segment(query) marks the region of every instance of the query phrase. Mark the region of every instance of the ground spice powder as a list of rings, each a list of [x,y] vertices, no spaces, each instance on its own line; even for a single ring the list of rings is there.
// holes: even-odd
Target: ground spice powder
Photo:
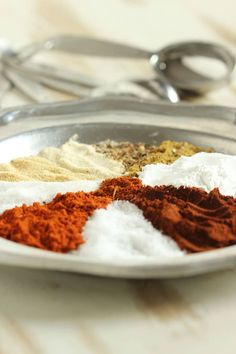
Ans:
[[[16,207],[6,211],[0,216],[0,235],[6,239],[42,249],[65,253],[75,249],[84,242],[82,231],[87,219],[91,216],[96,209],[105,207],[114,200],[125,200],[133,203],[142,210],[145,218],[151,222],[153,226],[172,238],[177,242],[180,248],[192,252],[201,252],[236,244],[236,198],[222,196],[216,188],[210,194],[198,188],[163,186],[154,187],[144,186],[139,178],[123,177],[105,180],[97,191],[88,193],[80,192],[74,193],[58,194],[51,202],[44,204],[35,203],[31,206]]]
[[[45,204],[34,203],[32,206],[15,207],[4,212],[0,218],[0,232],[1,236],[7,239],[23,244],[47,250],[58,252],[68,252],[77,248],[80,244],[84,242],[82,235],[82,229],[88,217],[91,216],[95,209],[103,208],[107,206],[111,199],[110,197],[96,196],[89,193],[80,192],[78,193],[67,193],[63,195],[59,194],[49,203]]]
[[[137,176],[142,169],[145,165],[150,164],[161,163],[168,164],[172,163],[182,156],[191,156],[197,153],[202,152],[213,152],[213,148],[207,148],[199,147],[183,141],[178,141],[166,140],[160,143],[159,145],[153,144],[152,145],[143,143],[120,142],[110,141],[112,140],[107,140],[94,145],[97,151],[104,154],[109,158],[120,161],[124,165],[126,174],[132,176]]]

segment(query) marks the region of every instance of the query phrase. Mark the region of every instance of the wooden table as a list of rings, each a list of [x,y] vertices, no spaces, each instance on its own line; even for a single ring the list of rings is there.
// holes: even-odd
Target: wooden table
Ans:
[[[201,353],[228,354],[235,353],[236,299],[236,269],[204,276],[164,281],[155,280],[129,281],[106,279],[53,272],[27,270],[0,266],[0,354],[7,354],[134,354]],[[236,3],[232,0],[217,2],[213,0],[168,0],[164,1],[148,0],[28,0],[0,0],[1,19],[0,24],[0,33],[17,48],[34,40],[39,40],[58,33],[74,33],[118,40],[153,49],[178,40],[214,40],[224,44],[236,51],[236,24],[235,19]],[[130,73],[131,69],[144,74],[146,69],[140,63],[134,70],[131,63],[94,63],[82,57],[79,61],[80,69],[90,73],[115,78]],[[230,86],[205,97],[202,102],[232,105],[236,104],[236,89],[234,81]],[[26,98],[13,91],[3,102],[3,107],[27,102]],[[68,63],[68,59],[60,58],[61,64]]]

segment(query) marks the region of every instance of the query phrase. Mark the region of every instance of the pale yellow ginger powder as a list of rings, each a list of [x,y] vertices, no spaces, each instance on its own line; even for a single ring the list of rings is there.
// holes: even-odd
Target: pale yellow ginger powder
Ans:
[[[97,152],[93,146],[85,144],[81,144],[71,139],[59,148],[51,147],[46,148],[40,152],[38,156],[34,156],[18,158],[8,163],[0,164],[0,181],[58,181],[81,180],[89,180],[110,178],[119,176],[124,173],[124,167],[122,163],[111,159],[102,154]]]
[[[103,179],[116,177],[124,174],[136,176],[141,169],[147,164],[156,163],[171,163],[181,156],[190,156],[201,151],[213,151],[209,149],[200,148],[186,142],[165,141],[158,145],[149,145],[141,143],[135,144],[128,142],[119,143],[107,141],[94,145],[83,144],[75,141],[75,137],[73,137],[60,147],[48,147],[44,149],[36,156],[24,157],[13,160],[9,163],[0,164],[0,181],[47,181],[51,182],[56,181],[87,180]]]

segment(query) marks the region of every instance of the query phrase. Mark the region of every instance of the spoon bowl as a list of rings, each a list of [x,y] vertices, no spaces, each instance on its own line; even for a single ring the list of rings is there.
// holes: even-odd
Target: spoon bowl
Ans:
[[[230,81],[231,75],[235,66],[235,58],[226,48],[218,44],[199,42],[183,42],[168,46],[151,55],[150,58],[150,63],[159,74],[167,79],[169,83],[175,87],[185,91],[190,91],[198,94],[202,94],[226,85]],[[195,71],[190,68],[184,63],[184,59],[190,57],[201,57],[216,60],[223,64],[225,69],[224,74],[217,78],[213,78],[209,76]]]
[[[134,83],[147,88],[158,96],[174,103],[178,102],[182,92],[194,94],[203,94],[209,91],[214,90],[227,84],[230,79],[235,66],[235,58],[226,48],[218,44],[203,42],[182,42],[170,45],[154,52],[120,43],[84,37],[67,35],[60,35],[45,40],[45,41],[28,46],[19,52],[14,56],[18,61],[16,64],[9,60],[8,61],[11,68],[37,81],[37,79],[50,87],[81,96],[86,95],[101,85],[88,78],[78,75],[66,69],[59,70],[49,65],[45,66],[38,64],[29,63],[26,61],[41,51],[47,51],[51,50],[73,54],[97,57],[126,58],[138,60],[148,60],[155,71],[156,77],[151,80],[134,80]],[[197,58],[201,57],[220,62],[225,68],[224,73],[219,77],[210,77],[202,72],[197,72],[184,63],[184,59],[193,57]],[[5,48],[5,58],[11,59],[13,53]]]

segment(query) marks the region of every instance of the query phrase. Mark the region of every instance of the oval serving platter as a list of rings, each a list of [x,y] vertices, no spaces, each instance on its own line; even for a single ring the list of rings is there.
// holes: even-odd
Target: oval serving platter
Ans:
[[[95,143],[109,138],[118,141],[157,143],[167,139],[178,140],[185,140],[191,143],[207,147],[213,147],[216,151],[231,154],[236,154],[236,141],[231,134],[203,132],[201,127],[197,128],[192,122],[195,117],[189,109],[189,118],[185,116],[185,129],[178,126],[178,122],[170,124],[163,124],[165,118],[167,123],[171,121],[170,113],[154,114],[153,109],[149,112],[135,113],[135,101],[133,101],[134,108],[125,112],[121,102],[121,109],[102,111],[96,117],[96,109],[92,112],[79,112],[79,104],[73,117],[63,114],[51,120],[45,117],[43,127],[29,131],[30,124],[28,119],[22,123],[18,134],[11,135],[15,129],[11,128],[11,133],[0,140],[0,162],[8,161],[13,158],[35,154],[46,146],[59,146],[75,134],[79,134],[79,141],[86,143]],[[84,259],[74,254],[58,254],[25,246],[0,238],[0,263],[4,264],[34,268],[56,270],[112,277],[129,278],[155,278],[182,277],[210,272],[236,266],[236,245],[226,248],[203,253],[187,255],[185,257],[141,262],[134,261],[118,262],[114,261],[110,262],[99,261],[91,259]],[[229,127],[225,129],[232,132],[235,128],[232,123],[228,123]],[[39,124],[35,121],[35,125]]]

